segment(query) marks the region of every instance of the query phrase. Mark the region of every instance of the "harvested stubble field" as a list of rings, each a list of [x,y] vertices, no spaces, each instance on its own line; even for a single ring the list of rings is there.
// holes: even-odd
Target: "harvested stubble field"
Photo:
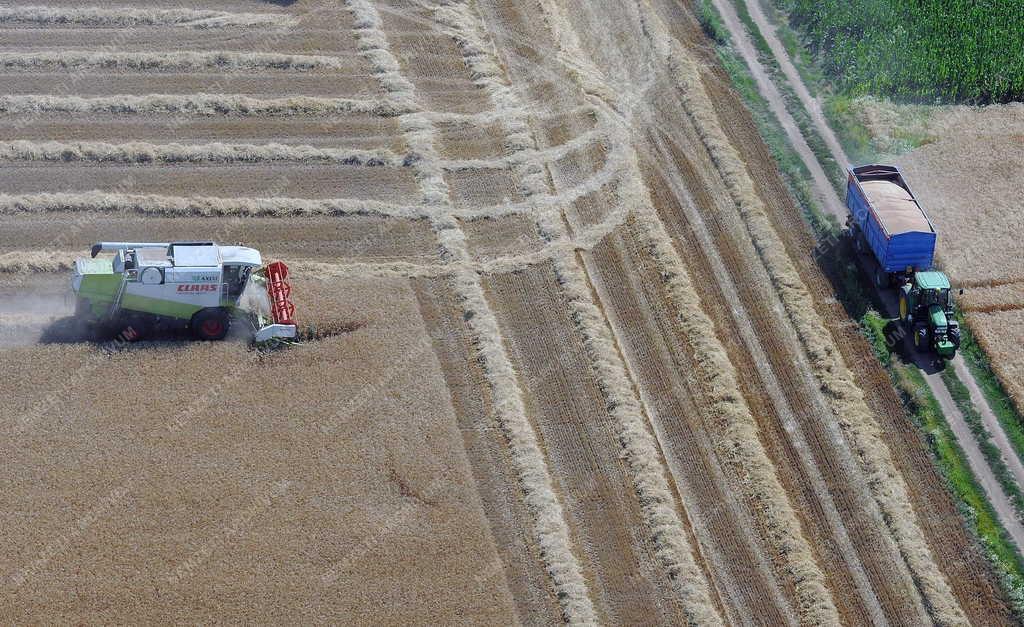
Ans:
[[[4,620],[105,620],[573,623],[992,624],[1009,621],[1007,606],[888,380],[812,260],[813,241],[690,11],[676,3],[369,2],[117,2],[87,9],[69,1],[28,8],[0,2],[0,221],[3,352],[0,533]],[[317,330],[303,345],[264,355],[238,341],[212,345],[146,341],[125,347],[46,342],[50,313],[64,313],[58,271],[94,240],[142,238],[242,240],[291,263],[302,324]],[[161,55],[187,48],[201,56]]]

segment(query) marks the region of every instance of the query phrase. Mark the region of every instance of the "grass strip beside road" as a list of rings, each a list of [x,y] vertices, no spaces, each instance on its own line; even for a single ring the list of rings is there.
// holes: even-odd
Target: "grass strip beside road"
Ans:
[[[970,327],[961,311],[958,315],[962,332],[960,352],[967,366],[1004,431],[1018,457],[1024,461],[1024,419],[1002,384],[991,368],[989,358],[976,341]]]
[[[916,366],[896,362],[891,359],[890,347],[893,343],[886,331],[889,321],[872,311],[865,314],[862,320],[862,328],[880,359],[886,366],[909,414],[923,433],[940,472],[955,498],[959,510],[968,527],[981,544],[1009,598],[1016,616],[1024,616],[1024,562],[997,518],[941,410],[938,402],[931,393],[922,373]],[[972,408],[974,420],[964,411],[973,432],[975,423],[980,427],[980,418]],[[982,449],[988,457],[984,441],[978,438]],[[1003,479],[993,467],[1001,484]],[[1018,500],[1010,493],[1016,507]]]
[[[951,366],[947,366],[941,375],[944,382],[952,397],[961,411],[984,456],[994,475],[1014,507],[1018,518],[1021,519],[1024,512],[1024,498],[1018,485],[1007,465],[999,449],[991,440],[991,435],[984,427],[981,416],[971,400],[968,388],[957,376]]]

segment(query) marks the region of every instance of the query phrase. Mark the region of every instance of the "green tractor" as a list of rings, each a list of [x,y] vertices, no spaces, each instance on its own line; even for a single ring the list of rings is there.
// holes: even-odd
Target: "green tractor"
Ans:
[[[899,297],[900,319],[912,336],[915,346],[920,350],[933,350],[943,359],[952,359],[960,345],[960,328],[955,316],[954,304],[949,281],[944,273],[936,271],[916,272],[900,287]]]

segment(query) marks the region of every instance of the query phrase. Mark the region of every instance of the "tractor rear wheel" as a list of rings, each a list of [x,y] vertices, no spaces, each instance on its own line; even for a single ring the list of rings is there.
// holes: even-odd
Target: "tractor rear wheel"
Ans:
[[[199,311],[192,317],[190,327],[194,336],[198,339],[208,341],[213,341],[222,340],[226,335],[229,329],[230,319],[228,315],[223,309],[215,308],[207,308]]]

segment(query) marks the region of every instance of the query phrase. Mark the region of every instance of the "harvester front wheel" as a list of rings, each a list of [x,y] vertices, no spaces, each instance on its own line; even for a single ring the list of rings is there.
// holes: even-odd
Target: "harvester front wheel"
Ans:
[[[207,308],[199,311],[192,318],[190,326],[193,334],[197,339],[209,341],[213,341],[222,340],[226,335],[229,329],[230,319],[228,315],[224,310],[217,308]]]

